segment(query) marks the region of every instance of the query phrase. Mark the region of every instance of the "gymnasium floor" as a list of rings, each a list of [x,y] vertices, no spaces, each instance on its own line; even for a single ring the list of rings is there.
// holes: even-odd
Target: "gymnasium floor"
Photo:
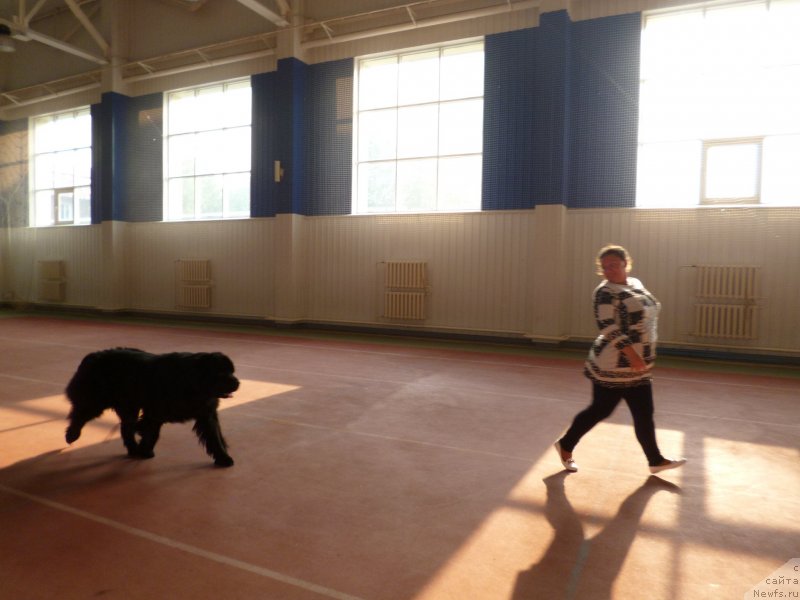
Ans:
[[[685,468],[650,477],[624,405],[585,437],[575,454],[580,473],[564,473],[551,445],[589,398],[589,384],[581,374],[582,352],[542,352],[527,348],[288,330],[211,327],[4,312],[0,320],[0,599],[156,598],[434,600],[613,599],[739,599],[800,552],[799,369],[662,359],[656,376],[657,427],[663,453],[690,459]],[[232,399],[222,401],[220,417],[236,466],[215,469],[186,425],[166,425],[152,461],[125,459],[114,414],[90,424],[71,448],[63,440],[67,409],[63,388],[85,353],[112,346],[134,346],[153,352],[222,350],[233,358],[243,385]]]

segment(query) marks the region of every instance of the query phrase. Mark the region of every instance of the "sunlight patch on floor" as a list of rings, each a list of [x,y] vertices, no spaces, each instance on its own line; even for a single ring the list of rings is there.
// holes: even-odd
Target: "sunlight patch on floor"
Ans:
[[[119,437],[119,421],[113,411],[107,410],[101,417],[86,424],[79,440],[68,446],[63,438],[67,423],[66,419],[70,405],[63,394],[59,394],[16,402],[10,405],[0,406],[0,468],[55,450],[63,452],[74,452],[92,445],[106,442],[110,439]],[[265,400],[298,389],[298,386],[253,380],[241,380],[240,388],[231,398],[221,399],[220,412],[248,403]]]
[[[611,577],[606,584],[612,587],[620,572],[635,573],[637,564],[647,564],[655,553],[668,563],[674,559],[674,550],[666,535],[679,525],[680,503],[679,472],[673,473],[666,482],[651,478],[630,425],[604,422],[595,427],[579,446],[586,462],[578,473],[568,474],[562,469],[554,449],[549,446],[508,494],[506,503],[497,507],[450,558],[414,600],[437,600],[441,598],[524,598],[535,589],[545,597],[564,597],[580,590],[594,569]],[[678,431],[659,430],[659,435],[676,454],[683,451],[683,433]],[[647,582],[647,589],[663,588],[662,598],[671,597],[670,581],[658,577]]]

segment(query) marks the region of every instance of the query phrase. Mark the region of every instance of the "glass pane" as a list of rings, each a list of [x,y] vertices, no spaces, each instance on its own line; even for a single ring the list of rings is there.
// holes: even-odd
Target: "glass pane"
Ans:
[[[195,218],[194,197],[194,178],[179,178],[177,179],[170,179],[168,187],[169,190],[167,215],[169,220],[186,220]]]
[[[660,207],[688,207],[697,205],[700,197],[700,181],[702,150],[702,143],[698,140],[692,141],[640,145],[638,156],[636,206],[653,208]]]
[[[438,104],[399,108],[397,114],[398,121],[397,130],[397,157],[404,158],[431,156],[436,156],[438,148],[438,129],[437,125],[439,108]]]
[[[389,110],[371,111],[360,114],[358,123],[359,139],[358,144],[360,161],[395,158],[397,149],[397,112],[395,108]]]
[[[73,141],[76,135],[75,118],[70,114],[61,114],[55,116],[53,131],[53,145],[56,150],[64,150],[75,147]]]
[[[75,213],[74,220],[75,224],[86,225],[91,223],[91,191],[89,187],[80,187],[74,189],[75,197],[75,203],[74,201]]]
[[[248,126],[225,130],[223,132],[224,145],[223,150],[223,157],[224,163],[223,168],[224,172],[250,171],[251,167],[251,128]]]
[[[249,81],[230,83],[226,87],[224,100],[225,104],[224,119],[223,125],[226,127],[234,127],[246,125],[251,125],[252,113],[251,105],[252,95]]]
[[[226,108],[222,85],[216,85],[198,89],[194,106],[193,123],[193,130],[198,131],[209,130],[222,128],[224,124]]]
[[[364,60],[360,62],[358,88],[359,88],[358,105],[359,110],[396,106],[397,102],[397,57],[389,57]]]
[[[482,156],[477,156],[442,158],[439,162],[438,203],[437,210],[442,211],[452,211],[481,210],[482,182]]]
[[[168,176],[172,177],[191,176],[195,174],[195,134],[189,134],[185,135],[173,136],[168,139]]]
[[[358,168],[358,195],[360,207],[360,212],[371,212],[376,213],[391,212],[395,211],[395,183],[396,179],[394,162],[382,163],[361,164]]]
[[[440,147],[439,151],[441,155],[455,154],[478,153],[482,152],[483,144],[483,99],[444,103],[440,107]]]
[[[429,102],[438,100],[439,94],[439,50],[435,50],[400,56],[398,101],[399,105]]]
[[[397,165],[397,204],[396,211],[401,212],[413,212],[432,211],[436,210],[437,172],[437,158],[430,159],[399,161]]]
[[[681,74],[696,64],[691,59],[698,56],[703,42],[703,15],[701,11],[693,11],[679,14],[648,16],[642,33],[641,44],[641,75],[644,80],[656,75],[663,77],[668,74]]]
[[[758,195],[760,152],[760,144],[743,144],[738,144],[711,146],[706,149],[706,178],[705,197],[709,199],[730,199],[753,198]]]
[[[203,174],[220,173],[223,169],[225,158],[223,153],[224,149],[225,136],[222,130],[195,134],[194,140],[196,156],[195,171],[197,175]]]
[[[45,189],[54,187],[55,154],[41,154],[35,157],[34,162],[35,179],[34,184],[34,189]]]
[[[74,185],[79,186],[90,185],[91,181],[91,162],[92,158],[91,153],[91,148],[85,148],[76,151],[74,157],[75,162],[74,167]]]
[[[800,204],[800,159],[800,135],[788,135],[765,138],[763,148],[763,173],[761,199],[762,203],[776,205]]]
[[[55,162],[54,187],[58,188],[63,187],[70,187],[74,186],[75,154],[73,151],[63,151],[55,154]]]
[[[232,174],[224,176],[224,217],[228,218],[235,217],[250,217],[250,174],[242,174]]]
[[[53,212],[54,204],[54,195],[52,190],[36,192],[35,197],[35,213],[34,222],[35,226],[50,226],[54,224],[54,216]]]
[[[772,43],[767,47],[771,52],[768,62],[772,64],[785,65],[800,64],[800,46],[797,42],[797,36],[800,29],[800,4],[794,0],[771,0],[768,17],[769,29],[767,36]]]
[[[484,86],[484,55],[482,43],[443,49],[441,63],[441,100],[471,97],[483,96]]]
[[[223,177],[219,175],[195,177],[197,214],[195,218],[202,219],[218,219],[223,217]]]
[[[194,130],[193,125],[195,121],[195,94],[193,90],[185,90],[183,91],[169,93],[167,98],[168,124],[168,129],[167,133],[171,135],[189,132]]]
[[[57,203],[57,223],[73,223],[73,206],[74,198],[72,190],[68,192],[57,192],[56,205]]]
[[[34,149],[36,153],[50,152],[56,150],[55,121],[55,116],[38,117],[34,121]]]
[[[91,147],[91,118],[89,110],[79,112],[75,119],[75,137],[72,143],[75,148],[87,148]]]
[[[761,38],[766,24],[767,10],[763,3],[706,9],[704,33],[706,48],[704,54],[707,65],[717,68],[733,67],[738,71],[749,65],[760,63],[765,46]]]

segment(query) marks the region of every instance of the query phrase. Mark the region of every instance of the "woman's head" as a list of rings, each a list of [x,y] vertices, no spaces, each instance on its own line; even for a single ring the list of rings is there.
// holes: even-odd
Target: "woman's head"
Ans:
[[[596,260],[597,274],[604,277],[609,281],[613,283],[626,283],[626,274],[631,271],[633,262],[629,253],[624,247],[617,245],[606,245],[598,252]]]

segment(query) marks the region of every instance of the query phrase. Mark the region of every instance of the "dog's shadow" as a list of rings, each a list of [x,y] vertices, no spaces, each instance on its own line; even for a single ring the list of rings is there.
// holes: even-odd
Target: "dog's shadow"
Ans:
[[[160,461],[156,465],[152,461],[133,458],[119,452],[119,439],[110,439],[97,445],[114,450],[111,454],[98,455],[85,449],[61,449],[48,451],[33,457],[21,460],[0,470],[0,487],[42,497],[67,496],[73,492],[78,492],[98,486],[110,490],[118,486],[122,488],[154,478],[162,482],[166,479],[172,481],[193,478],[197,473],[216,470],[213,464],[204,461],[182,462]]]

